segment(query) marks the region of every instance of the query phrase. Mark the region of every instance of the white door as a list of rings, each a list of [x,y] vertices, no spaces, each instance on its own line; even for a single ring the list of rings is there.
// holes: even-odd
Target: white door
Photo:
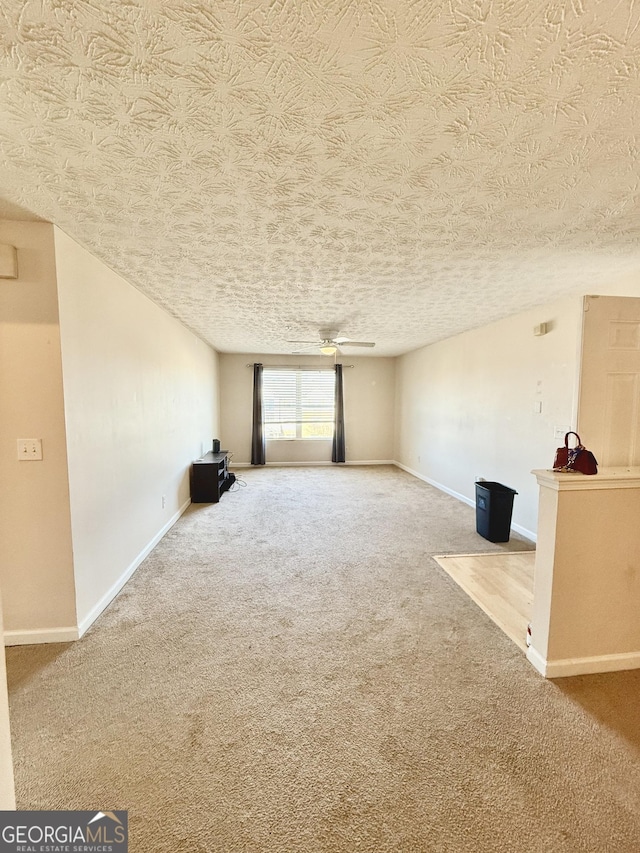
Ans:
[[[640,298],[595,296],[587,296],[584,300],[583,338],[578,417],[578,431],[585,446],[594,453],[600,466],[640,466]]]

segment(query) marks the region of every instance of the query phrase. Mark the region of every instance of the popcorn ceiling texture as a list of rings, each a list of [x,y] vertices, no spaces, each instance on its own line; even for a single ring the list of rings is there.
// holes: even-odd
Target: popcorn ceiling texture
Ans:
[[[379,345],[371,354],[394,355],[569,293],[597,292],[599,285],[640,269],[640,237],[637,117],[640,106],[640,3],[619,0],[389,0],[219,0],[215,3],[168,0],[2,0],[0,24],[0,216],[39,216],[55,223],[221,351],[287,352],[286,338],[315,338],[320,327],[331,327]]]

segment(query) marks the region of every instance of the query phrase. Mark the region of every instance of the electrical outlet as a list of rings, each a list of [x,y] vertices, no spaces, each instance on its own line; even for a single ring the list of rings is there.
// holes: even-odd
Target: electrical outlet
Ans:
[[[164,495],[162,495],[161,502],[161,503],[163,510],[166,506],[166,496]]]
[[[563,440],[567,432],[571,431],[571,427],[559,426],[554,426],[554,439]]]
[[[21,461],[40,461],[43,459],[42,444],[42,439],[17,439],[17,459]]]

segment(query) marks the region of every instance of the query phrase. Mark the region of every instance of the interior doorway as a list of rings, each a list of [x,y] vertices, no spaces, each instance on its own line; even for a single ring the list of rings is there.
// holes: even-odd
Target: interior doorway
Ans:
[[[594,453],[601,467],[632,466],[640,465],[640,298],[630,297],[586,296],[584,300],[582,353],[580,379],[577,429],[584,444]]]

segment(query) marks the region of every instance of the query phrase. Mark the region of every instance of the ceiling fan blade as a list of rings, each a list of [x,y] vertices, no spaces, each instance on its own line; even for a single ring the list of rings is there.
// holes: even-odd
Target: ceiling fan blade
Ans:
[[[346,347],[374,347],[376,343],[369,342],[345,341],[342,341],[340,345]]]
[[[313,345],[319,345],[324,342],[315,340],[314,341],[304,340],[288,340],[285,342],[290,343],[304,344]]]

